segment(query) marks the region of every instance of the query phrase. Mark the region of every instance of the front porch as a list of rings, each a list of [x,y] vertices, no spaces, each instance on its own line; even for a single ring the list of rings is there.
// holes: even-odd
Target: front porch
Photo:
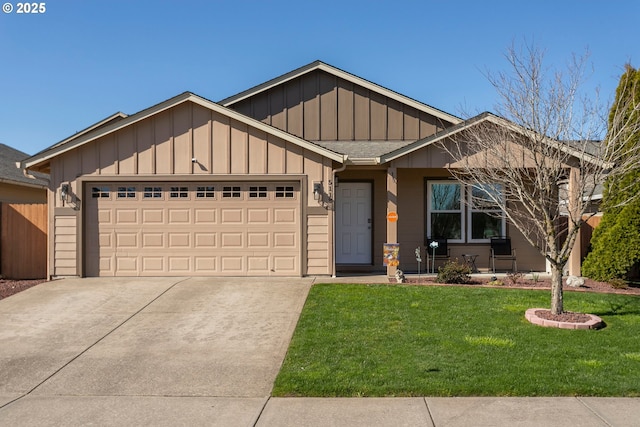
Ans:
[[[535,271],[539,277],[549,271],[545,258],[532,246],[518,230],[503,219],[491,219],[487,213],[473,208],[465,195],[471,190],[456,182],[446,168],[398,167],[395,161],[389,166],[350,166],[337,175],[335,223],[336,274],[383,274],[387,277],[394,277],[396,267],[407,273],[418,273],[416,250],[420,251],[422,261],[420,274],[424,274],[431,269],[431,251],[428,247],[428,238],[435,234],[448,232],[447,242],[449,259],[463,262],[471,254],[478,274],[492,274],[490,236],[507,236],[517,255],[517,271],[528,274]],[[456,188],[458,201],[451,206],[456,209],[441,209],[446,203],[436,206],[434,189]],[[384,246],[388,243],[399,244],[398,265],[384,266]],[[512,261],[496,260],[495,267],[497,273],[512,272]],[[355,197],[353,188],[366,188],[365,196]],[[397,220],[388,220],[386,215],[391,212],[397,214]],[[445,262],[441,259],[436,259],[435,270]],[[575,274],[575,268],[569,274]]]
[[[323,277],[317,279],[316,283],[340,283],[363,284],[383,284],[396,283],[395,279],[389,277],[385,274],[380,272],[375,272],[370,274],[352,273],[341,273],[333,277]],[[471,274],[471,280],[477,284],[489,281],[495,276],[499,280],[505,283],[509,282],[507,273],[502,272],[497,274],[487,273],[475,273]],[[424,273],[424,274],[409,273],[405,275],[405,283],[410,284],[427,283],[436,284],[434,280],[437,275]],[[551,275],[545,272],[533,272],[522,275],[521,282],[530,282],[531,284],[540,283],[551,279]]]

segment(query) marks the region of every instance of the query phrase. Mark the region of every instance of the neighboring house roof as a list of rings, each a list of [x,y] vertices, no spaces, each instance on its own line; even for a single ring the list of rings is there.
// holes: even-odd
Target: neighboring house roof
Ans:
[[[18,168],[17,163],[28,157],[28,154],[8,146],[4,144],[0,144],[0,182],[4,182],[12,184],[38,188],[46,188],[48,184],[48,177],[45,175],[36,173],[33,177],[26,176],[23,169]]]
[[[335,161],[342,163],[346,160],[346,156],[303,139],[232,110],[190,92],[185,92],[174,97],[132,115],[107,123],[103,120],[101,125],[96,124],[88,128],[92,130],[80,132],[23,161],[22,166],[27,169],[34,168],[45,163],[52,158],[128,126],[183,103],[192,102],[236,120],[297,145]]]
[[[321,70],[350,82],[356,84],[402,103],[439,118],[455,124],[463,120],[460,118],[391,90],[345,71],[318,60],[304,66],[232,96],[219,101],[220,105],[228,106],[284,83],[316,70]]]
[[[592,140],[584,141],[578,141],[573,140],[569,141],[563,141],[567,144],[579,151],[583,151],[593,156],[598,156],[602,151],[602,147],[603,141],[596,141]]]

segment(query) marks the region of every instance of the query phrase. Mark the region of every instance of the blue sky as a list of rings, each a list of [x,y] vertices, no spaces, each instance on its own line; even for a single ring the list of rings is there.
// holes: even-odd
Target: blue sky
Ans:
[[[480,1],[302,1],[220,1],[53,0],[45,2],[45,14],[16,14],[17,1],[9,0],[14,10],[9,14],[0,12],[0,142],[33,154],[116,112],[131,114],[188,90],[215,102],[318,59],[452,114],[494,110],[496,95],[483,73],[505,70],[504,51],[513,42],[520,43],[525,39],[546,50],[548,65],[563,66],[574,52],[580,54],[588,47],[593,71],[587,85],[600,86],[603,97],[612,98],[625,62],[640,67],[639,19],[640,3],[636,0],[604,2],[592,0]]]

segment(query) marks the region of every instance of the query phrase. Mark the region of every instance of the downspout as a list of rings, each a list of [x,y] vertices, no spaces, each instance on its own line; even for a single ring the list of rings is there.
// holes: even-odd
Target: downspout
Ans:
[[[332,238],[331,252],[332,264],[332,278],[336,278],[336,243],[335,228],[336,220],[335,216],[336,208],[336,200],[337,196],[336,187],[336,177],[337,173],[342,172],[346,169],[347,163],[348,155],[343,155],[343,163],[341,167],[336,169],[332,169],[332,179],[331,183],[332,189],[332,197],[333,201],[332,206],[331,220],[332,228],[331,226]]]

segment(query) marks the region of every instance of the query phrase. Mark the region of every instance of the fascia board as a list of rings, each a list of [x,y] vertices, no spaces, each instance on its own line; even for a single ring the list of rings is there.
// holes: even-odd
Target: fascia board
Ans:
[[[263,83],[221,100],[217,102],[220,105],[227,107],[261,92],[265,91],[294,79],[316,69],[320,63],[320,61],[315,61],[311,63],[269,80]]]
[[[589,153],[575,149],[568,144],[556,140],[545,136],[541,139],[548,145],[577,159],[583,159],[589,163],[596,164],[601,163],[601,160]],[[493,115],[489,115],[488,120],[494,123],[508,128],[529,138],[534,137],[539,137],[538,133],[524,128],[516,124],[498,116]],[[604,163],[605,168],[610,163]]]
[[[0,178],[0,183],[4,183],[13,185],[18,186],[31,188],[38,189],[46,189],[48,185],[44,184],[34,183],[30,183],[3,178]],[[36,179],[35,177],[32,179]]]
[[[344,155],[329,150],[274,127],[249,117],[211,101],[207,100],[194,94],[190,101],[244,123],[255,128],[262,130],[267,133],[293,143],[315,153],[341,163],[345,161]]]
[[[490,113],[483,113],[470,119],[462,126],[453,127],[438,134],[433,135],[406,146],[380,157],[380,163],[386,163],[433,144],[445,138],[449,137],[478,124],[485,121],[488,121],[507,128],[526,137],[530,137],[537,134],[505,119]],[[544,142],[559,150],[560,150],[578,159],[583,159],[588,162],[596,164],[599,160],[596,157],[588,153],[581,152],[567,145],[547,137],[544,137]]]
[[[337,76],[352,83],[359,85],[367,89],[378,93],[402,103],[439,118],[455,124],[461,123],[464,120],[444,112],[428,105],[420,102],[362,78],[336,68],[324,63],[320,63],[316,68]]]
[[[473,124],[468,124],[468,125],[453,128],[417,141],[384,155],[379,158],[379,163],[386,163],[402,157],[413,152],[433,144],[445,138],[449,137],[466,129]],[[473,125],[478,122],[474,121]]]
[[[189,92],[186,92],[121,120],[91,133],[73,139],[64,144],[59,143],[48,149],[21,162],[21,168],[28,169],[45,162],[59,155],[74,149],[80,146],[140,121],[185,102],[190,101],[254,127],[281,138],[335,161],[344,162],[344,156],[321,147],[248,117]]]
[[[117,118],[123,119],[129,116],[122,112],[117,112],[94,124],[82,130],[44,150],[38,153],[31,157],[34,157],[41,153],[49,150],[52,148],[63,145],[71,141],[89,133],[92,131]]]
[[[218,103],[226,107],[291,80],[315,70],[321,70],[380,94],[439,118],[455,124],[462,122],[462,119],[454,116],[388,89],[362,78],[319,61],[314,62],[247,90],[233,96],[223,99]]]
[[[142,120],[150,116],[163,111],[181,103],[188,99],[191,94],[187,92],[184,93],[127,117],[110,125],[108,125],[94,132],[70,139],[65,143],[58,143],[42,152],[22,161],[21,164],[22,168],[28,169],[45,162],[59,155],[74,149],[89,142]]]

